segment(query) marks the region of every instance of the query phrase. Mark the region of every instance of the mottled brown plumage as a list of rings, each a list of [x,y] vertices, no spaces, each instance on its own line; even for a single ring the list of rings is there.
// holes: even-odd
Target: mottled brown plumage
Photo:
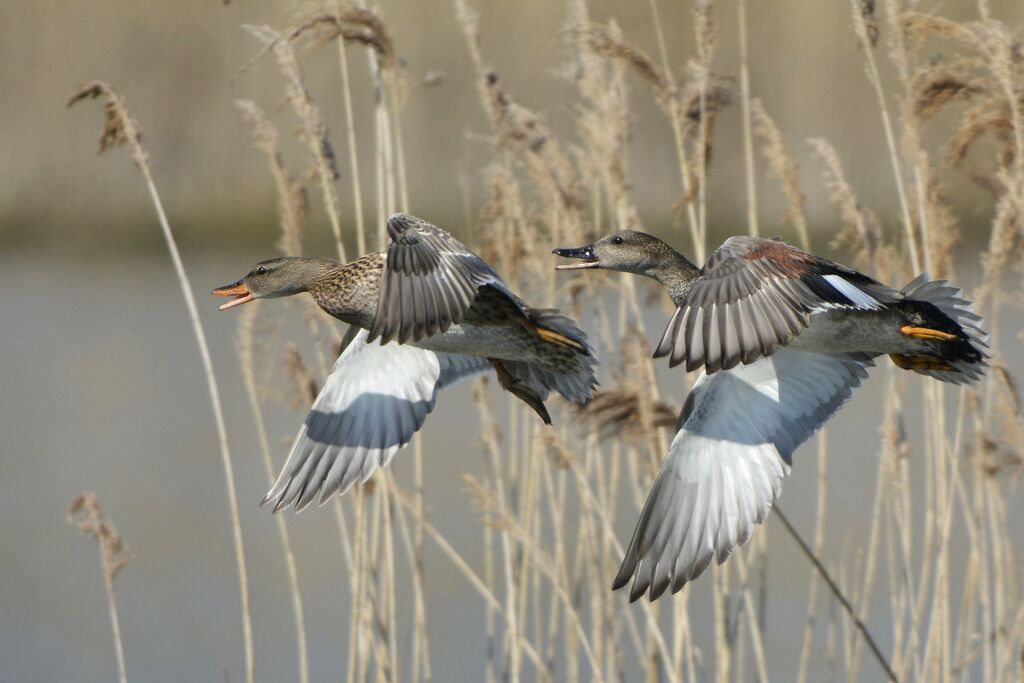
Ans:
[[[370,331],[368,341],[408,343],[438,351],[476,355],[490,360],[534,363],[556,375],[575,375],[592,365],[586,339],[571,321],[552,310],[531,308],[508,288],[497,272],[450,234],[423,220],[398,213],[389,219],[387,228],[392,241],[386,250],[368,254],[345,264],[326,259],[285,257],[260,262],[245,278],[213,292],[237,297],[221,308],[229,308],[256,298],[286,296],[308,291],[320,308],[338,320]],[[543,387],[517,388],[517,397],[532,389],[539,395],[554,387],[549,377]],[[589,392],[572,389],[567,397],[582,401]],[[535,407],[540,399],[527,402]],[[547,413],[537,410],[547,421]]]

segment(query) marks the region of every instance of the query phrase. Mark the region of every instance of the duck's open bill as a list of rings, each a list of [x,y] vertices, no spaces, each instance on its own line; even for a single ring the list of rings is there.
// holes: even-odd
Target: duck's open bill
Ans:
[[[233,296],[235,298],[219,307],[221,311],[252,301],[254,297],[242,280],[212,290],[212,294],[216,296]]]
[[[593,245],[586,245],[586,246],[575,248],[557,248],[553,250],[553,254],[567,258],[581,259],[580,263],[559,264],[555,266],[556,270],[562,270],[592,268],[599,267],[600,261],[594,256]]]

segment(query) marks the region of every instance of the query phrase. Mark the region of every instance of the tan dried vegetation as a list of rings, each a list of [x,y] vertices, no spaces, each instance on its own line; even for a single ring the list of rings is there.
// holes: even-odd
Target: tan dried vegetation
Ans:
[[[616,23],[594,24],[584,0],[567,0],[566,73],[574,93],[575,131],[561,139],[528,104],[529,93],[511,93],[487,58],[476,12],[466,0],[455,0],[453,14],[462,30],[489,132],[490,160],[479,172],[487,199],[474,222],[475,246],[528,298],[580,314],[608,369],[605,391],[575,414],[566,409],[549,429],[478,381],[472,397],[480,415],[476,447],[487,474],[466,479],[466,506],[479,514],[485,557],[477,564],[460,554],[460,543],[430,521],[422,493],[423,449],[418,438],[400,458],[413,483],[400,486],[391,467],[334,505],[342,560],[338,578],[350,605],[345,681],[432,679],[432,648],[466,648],[431,630],[423,588],[424,552],[439,552],[452,563],[453,577],[480,599],[482,631],[476,680],[630,680],[709,681],[838,679],[996,682],[1022,679],[1024,617],[1008,493],[1021,472],[1024,429],[1017,381],[994,340],[993,372],[985,383],[950,396],[945,388],[880,369],[888,400],[879,410],[880,439],[859,455],[878,477],[862,510],[831,510],[824,495],[830,446],[819,439],[817,524],[811,543],[800,542],[809,559],[806,623],[799,652],[769,661],[765,656],[774,576],[764,570],[767,529],[726,563],[672,598],[632,607],[608,589],[622,553],[621,531],[633,523],[672,434],[678,406],[663,398],[648,346],[660,329],[645,329],[645,303],[634,280],[586,274],[555,278],[548,255],[552,244],[574,244],[603,232],[641,226],[629,180],[630,102],[652,96],[672,131],[678,176],[678,224],[696,261],[708,254],[707,174],[717,134],[714,116],[737,98],[733,79],[715,72],[717,32],[734,30],[713,2],[694,2],[694,28],[692,55],[679,70],[671,67],[657,0],[650,0],[657,46],[633,46]],[[826,191],[836,211],[833,248],[844,250],[850,262],[887,281],[902,282],[923,269],[950,275],[961,224],[945,200],[945,184],[967,176],[994,193],[981,287],[973,294],[995,330],[1000,330],[1012,271],[1022,265],[1021,234],[1024,223],[1024,67],[1020,37],[979,2],[976,20],[960,23],[899,1],[850,0],[851,18],[889,154],[877,164],[891,178],[900,220],[888,225],[859,201],[836,148],[824,140],[787,139],[761,101],[750,99],[763,85],[743,82],[740,92],[751,140],[763,154],[763,170],[748,153],[749,177],[767,176],[787,200],[784,222],[807,245],[806,194]],[[370,8],[321,5],[285,29],[253,28],[263,50],[246,68],[269,68],[261,56],[273,55],[313,170],[285,168],[275,124],[253,103],[239,103],[279,194],[283,253],[299,253],[308,209],[306,183],[318,185],[341,258],[350,228],[340,224],[338,207],[349,201],[356,210],[355,240],[362,251],[375,242],[364,225],[380,226],[391,211],[408,210],[400,120],[410,78],[400,58],[402,40]],[[261,414],[276,397],[266,387],[294,382],[293,398],[308,404],[329,367],[341,335],[319,315],[306,316],[316,362],[306,362],[293,347],[283,359],[254,343],[255,332],[278,323],[254,304],[240,327],[239,351],[269,477],[281,453],[267,445]],[[320,110],[301,75],[302,50],[337,44],[345,113],[340,124]],[[71,100],[101,96],[108,101],[101,150],[127,141],[154,194],[138,132],[120,96],[101,84],[88,84]],[[278,525],[293,597],[301,680],[308,680],[300,575],[283,520]],[[365,51],[376,94],[373,102],[351,102],[349,51]],[[827,515],[869,515],[868,538],[826,538]],[[360,171],[353,151],[357,138],[374,142],[373,168]],[[910,403],[923,412],[923,439],[911,442],[905,424]],[[98,503],[82,528],[108,547],[110,534],[103,535]],[[352,104],[373,110],[373,131],[355,131]],[[331,130],[343,130],[348,169],[338,164]],[[802,173],[791,152],[808,144],[814,156]],[[111,591],[119,555],[102,550]],[[894,69],[894,86],[882,81],[880,63]],[[799,467],[811,467],[810,445],[802,450]],[[797,639],[773,637],[772,647],[793,646]],[[775,516],[799,539],[798,532],[779,509]]]

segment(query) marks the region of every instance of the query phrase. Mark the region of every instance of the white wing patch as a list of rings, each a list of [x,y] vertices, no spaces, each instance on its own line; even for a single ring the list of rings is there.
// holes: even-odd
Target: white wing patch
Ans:
[[[764,522],[790,469],[792,452],[814,433],[838,410],[867,375],[866,367],[873,365],[867,356],[855,354],[819,354],[783,348],[771,356],[710,375],[702,374],[695,384],[684,407],[681,424],[647,500],[613,588],[621,588],[632,579],[631,602],[647,592],[653,601],[670,587],[674,593],[703,572],[713,558],[722,564],[736,546],[747,542],[756,524]]]
[[[273,503],[275,512],[294,504],[299,511],[316,499],[322,504],[335,492],[344,493],[355,483],[365,481],[379,468],[387,465],[396,452],[410,440],[432,410],[439,390],[459,379],[491,367],[485,359],[431,351],[408,345],[392,344],[381,345],[379,340],[367,343],[368,331],[361,330],[340,356],[298,434],[279,477],[264,499],[263,504]]]
[[[884,307],[882,303],[878,301],[859,288],[854,285],[840,275],[832,274],[827,274],[822,277],[845,297],[850,300],[856,308],[872,310],[876,310]]]

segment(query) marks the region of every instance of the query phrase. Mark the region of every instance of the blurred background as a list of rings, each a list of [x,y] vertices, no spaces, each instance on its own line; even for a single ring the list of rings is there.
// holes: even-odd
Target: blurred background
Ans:
[[[100,78],[118,89],[141,126],[156,180],[190,272],[221,379],[252,573],[259,679],[290,680],[296,667],[289,608],[271,516],[256,506],[266,487],[235,355],[235,320],[204,293],[243,274],[254,261],[274,255],[278,226],[274,184],[234,100],[256,100],[279,126],[288,165],[305,168],[309,152],[288,134],[300,125],[283,100],[282,78],[268,57],[239,72],[261,48],[243,25],[289,26],[298,8],[293,2],[262,0],[156,2],[5,0],[0,5],[0,297],[0,433],[4,434],[0,483],[0,679],[13,681],[108,680],[114,669],[101,578],[93,546],[63,521],[68,502],[83,489],[96,490],[137,557],[118,580],[130,680],[242,680],[236,582],[216,436],[191,330],[144,186],[125,151],[96,156],[102,113],[96,106],[64,107],[80,82]],[[836,221],[807,139],[825,137],[837,148],[859,197],[892,229],[898,208],[876,102],[851,25],[847,2],[749,1],[750,89],[774,118],[800,166],[814,244],[827,254]],[[492,154],[471,64],[450,3],[381,1],[378,8],[394,39],[410,89],[402,116],[411,211],[465,236],[484,198],[480,170]],[[476,0],[486,57],[516,100],[535,111],[571,148],[577,99],[563,75],[565,7],[549,0]],[[307,605],[313,680],[336,680],[343,666],[347,613],[330,512],[305,512],[292,523]],[[688,247],[675,211],[680,181],[670,128],[641,83],[630,77],[634,97],[630,180],[644,226]],[[466,558],[480,559],[479,539],[457,476],[484,466],[454,429],[471,391],[466,385],[445,398],[424,431],[431,522],[456,539],[464,531]],[[480,605],[441,556],[430,552],[426,566],[436,680],[472,680],[484,657]],[[711,241],[746,228],[740,108],[734,103],[717,120],[708,195]],[[829,522],[834,556],[860,541],[867,524],[856,515],[872,492],[876,469],[852,457],[834,459],[830,504],[838,513]],[[969,287],[977,281],[977,247],[993,215],[993,196],[970,181],[968,166],[946,186],[963,235],[960,280]],[[333,45],[300,53],[306,80],[342,155],[343,110]],[[350,50],[358,150],[363,169],[372,169],[372,92],[362,50]],[[614,18],[633,45],[656,46],[648,4],[594,0],[589,5],[596,23]],[[785,610],[786,594],[777,593],[779,623],[800,629],[807,568],[780,529],[769,524],[764,531],[782,550],[771,571],[800,567],[790,586],[798,609]],[[875,430],[882,383],[870,382],[836,421],[832,437],[838,445]],[[679,67],[693,54],[690,3],[662,2],[670,62]],[[716,71],[738,77],[735,1],[713,4],[718,30]],[[814,469],[796,467],[783,500],[802,529],[813,526]],[[772,183],[760,179],[762,233],[792,235],[782,222],[786,204]],[[331,234],[312,183],[306,253],[332,256]],[[279,459],[303,415],[282,404],[266,414]],[[1024,22],[1020,0],[994,0],[993,12],[1014,28]],[[768,638],[769,660],[788,670],[785,627]],[[343,227],[353,224],[346,165],[339,186]],[[946,3],[945,16],[972,19],[973,3]],[[615,520],[622,539],[628,536],[633,520]],[[271,343],[289,341],[287,326]],[[1008,361],[1022,361],[1014,343]]]
[[[277,227],[271,180],[234,103],[237,98],[253,99],[271,113],[285,132],[299,125],[283,101],[282,78],[267,58],[238,76],[260,45],[241,26],[268,24],[279,29],[293,23],[297,7],[294,2],[185,0],[176,3],[76,2],[10,0],[3,3],[0,126],[0,239],[5,247],[53,248],[91,254],[159,246],[146,197],[129,162],[121,158],[96,162],[97,114],[63,108],[69,93],[82,81],[102,79],[122,93],[142,127],[158,184],[180,240],[187,246],[256,250],[270,243]],[[790,1],[748,3],[751,90],[775,120],[802,168],[812,226],[822,234],[835,222],[805,139],[824,136],[836,147],[862,200],[884,218],[895,215],[896,197],[884,165],[886,153],[876,104],[846,4]],[[481,197],[475,175],[491,151],[480,137],[488,133],[463,39],[449,2],[383,2],[380,8],[393,36],[411,88],[403,118],[411,206],[456,231],[465,228],[464,203]],[[481,43],[512,97],[542,115],[554,132],[572,141],[573,88],[558,72],[564,56],[565,9],[561,3],[539,0],[479,3]],[[669,126],[640,83],[636,84],[631,179],[644,222],[659,230],[670,230],[679,182]],[[735,230],[744,216],[740,107],[730,105],[719,118],[709,189],[710,223],[721,235]],[[333,45],[302,54],[303,73],[343,155],[341,94]],[[596,24],[615,18],[629,41],[657,57],[650,10],[627,3],[598,0],[589,4]],[[372,163],[372,94],[363,55],[353,54],[354,104],[362,169]],[[691,4],[670,2],[661,7],[670,61],[678,69],[693,55]],[[713,15],[718,25],[716,70],[725,76],[739,77],[735,2],[716,3]],[[961,221],[988,220],[992,203],[965,176],[949,188]],[[762,191],[762,222],[781,225],[782,201],[777,192]],[[1016,0],[996,0],[992,10],[1012,27],[1020,24],[1024,9]],[[957,20],[974,18],[973,3],[951,3],[942,13]],[[306,152],[285,134],[286,151],[293,163],[304,162]],[[338,184],[344,198],[349,183]]]

